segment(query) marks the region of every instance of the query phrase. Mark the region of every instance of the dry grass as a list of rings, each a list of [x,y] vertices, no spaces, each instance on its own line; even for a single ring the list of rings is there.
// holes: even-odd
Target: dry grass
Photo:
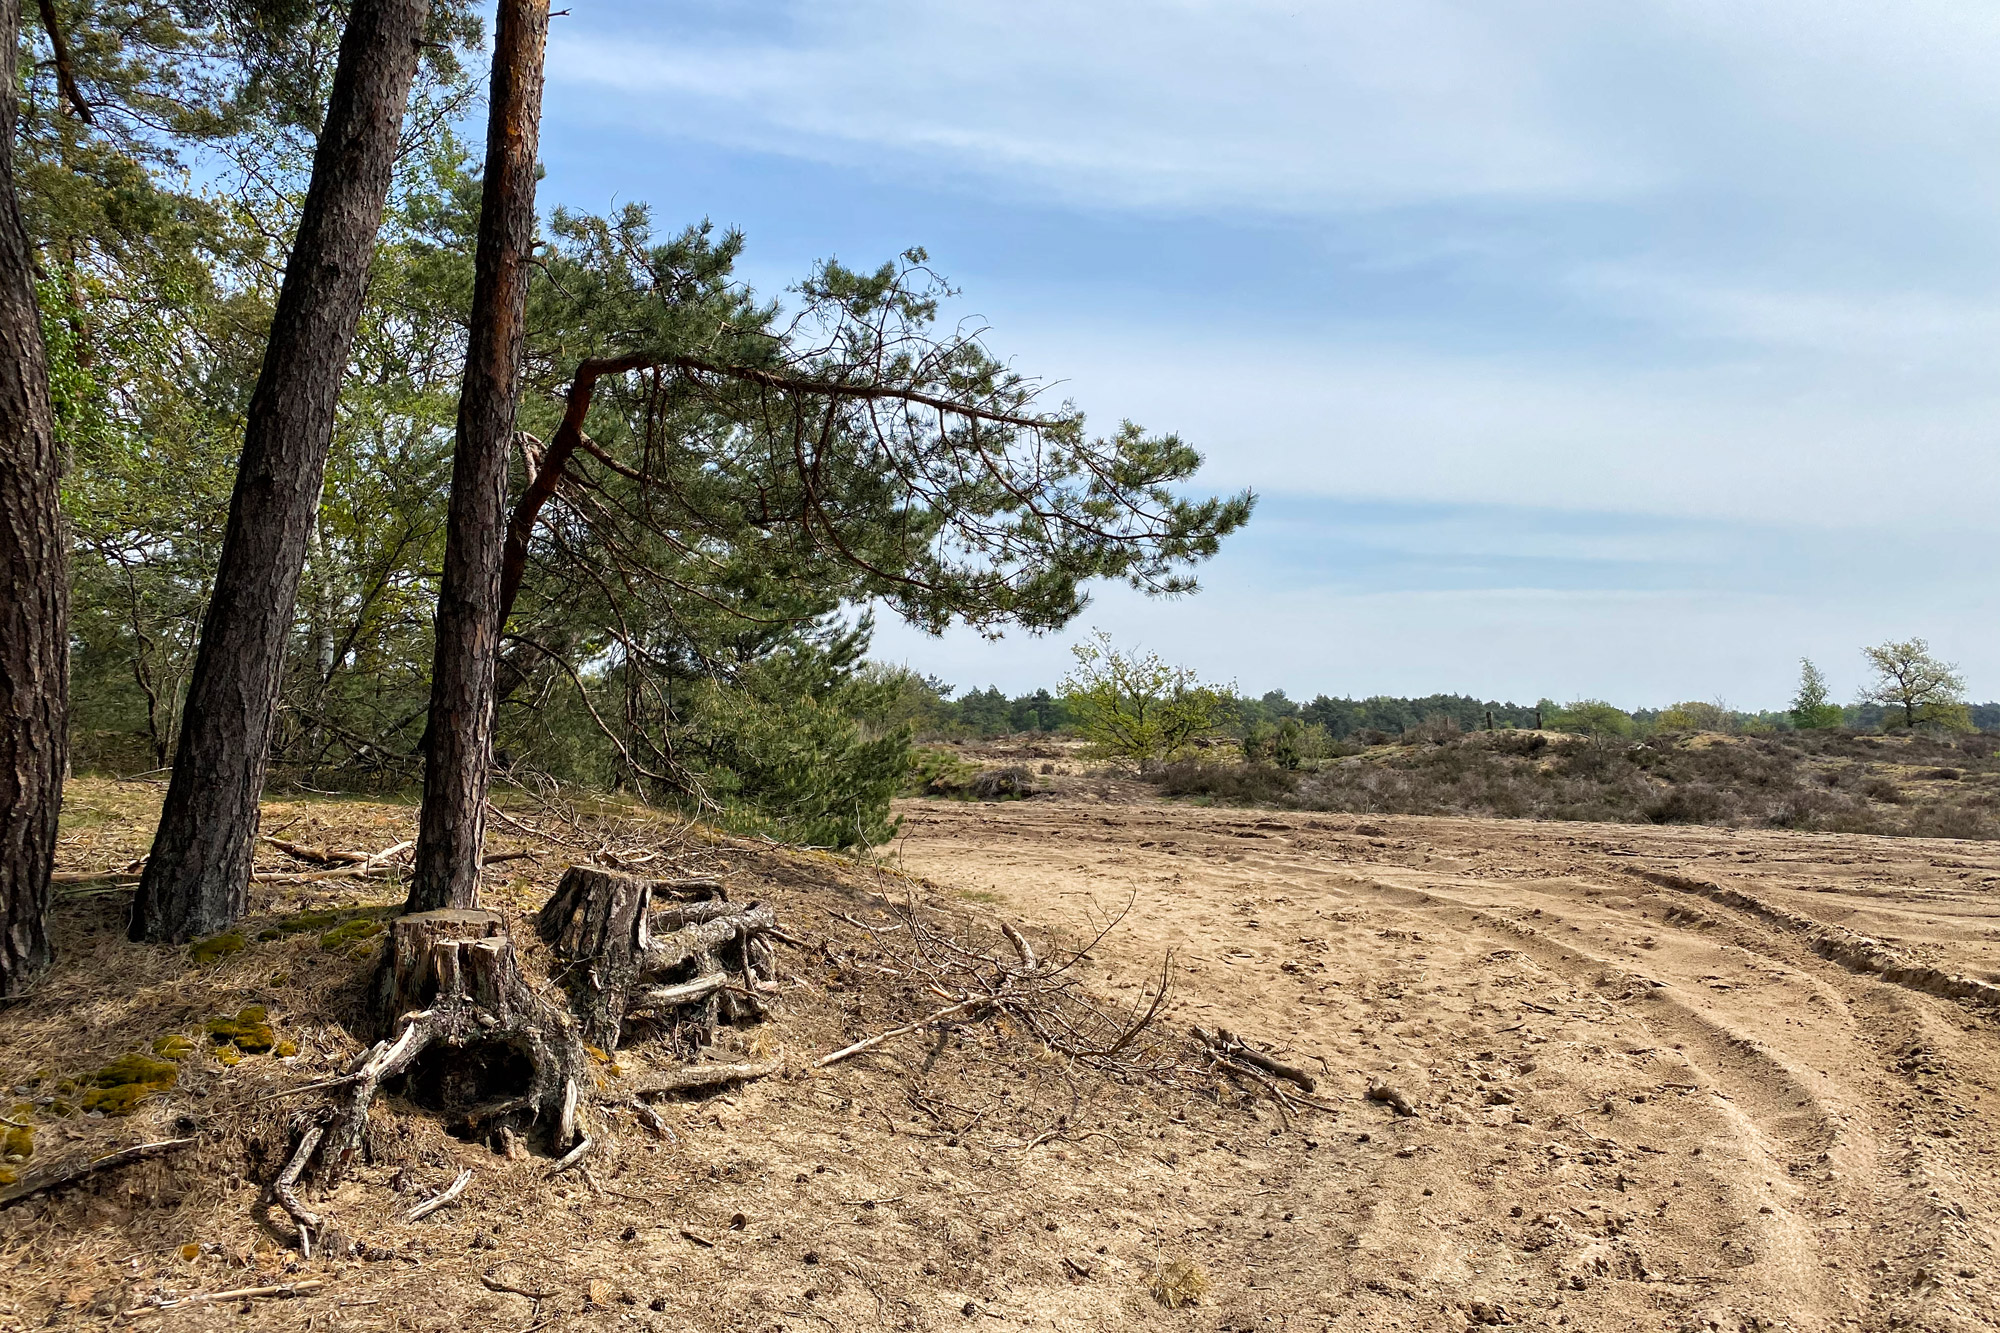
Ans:
[[[1183,1259],[1176,1259],[1157,1269],[1149,1285],[1150,1292],[1160,1304],[1171,1310],[1175,1310],[1198,1304],[1211,1288],[1206,1272],[1199,1265]]]

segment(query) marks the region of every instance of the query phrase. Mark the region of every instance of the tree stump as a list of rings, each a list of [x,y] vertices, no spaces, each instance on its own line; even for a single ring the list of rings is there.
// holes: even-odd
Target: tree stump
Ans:
[[[762,936],[776,927],[775,914],[758,904],[730,904],[716,880],[657,881],[593,867],[571,866],[538,916],[538,933],[568,964],[564,978],[586,1039],[605,1050],[615,1050],[635,1008],[678,1014],[692,1005],[696,1032],[711,1038],[715,1022],[762,1017],[755,995],[774,981],[771,953]],[[656,899],[673,900],[655,912]]]
[[[577,1137],[576,1110],[580,1088],[588,1083],[586,1056],[570,1015],[536,995],[520,972],[513,944],[498,914],[480,910],[447,909],[404,916],[392,923],[375,982],[372,1012],[385,1036],[355,1067],[325,1131],[318,1175],[332,1184],[352,1165],[364,1146],[370,1103],[384,1083],[401,1077],[405,1095],[440,1112],[455,1132],[501,1137],[545,1126],[551,1153],[563,1153]]]

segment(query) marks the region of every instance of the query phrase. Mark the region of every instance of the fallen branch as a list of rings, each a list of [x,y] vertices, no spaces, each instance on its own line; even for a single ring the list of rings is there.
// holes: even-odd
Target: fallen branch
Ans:
[[[815,1067],[824,1068],[880,1046],[894,1038],[951,1018],[974,1012],[994,1004],[997,996],[978,996],[941,1009],[917,1021],[900,1026],[857,1042],[847,1047],[824,1056],[815,1062]]]
[[[143,875],[134,872],[105,870],[107,871],[74,871],[53,873],[50,877],[51,884],[58,885],[109,884],[137,884]]]
[[[542,1291],[533,1291],[512,1285],[493,1276],[493,1272],[490,1270],[480,1277],[481,1284],[491,1291],[521,1296],[538,1302],[548,1297],[550,1293]]]
[[[779,1072],[782,1068],[781,1062],[768,1062],[760,1064],[731,1064],[691,1065],[672,1071],[643,1087],[633,1090],[631,1095],[638,1098],[654,1097],[722,1084],[755,1080]]]
[[[295,1283],[236,1289],[211,1293],[204,1293],[125,1310],[121,1315],[128,1317],[154,1313],[182,1306],[239,1299],[276,1298],[290,1298],[311,1294],[325,1287],[324,1281],[319,1279],[306,1279]]]
[[[1219,1057],[1237,1060],[1255,1067],[1269,1074],[1293,1083],[1309,1094],[1315,1091],[1315,1081],[1302,1070],[1284,1063],[1251,1045],[1241,1037],[1226,1029],[1209,1030],[1197,1027],[1194,1034]]]
[[[295,1193],[297,1181],[324,1136],[324,1128],[315,1125],[304,1132],[292,1157],[271,1188],[271,1195],[293,1220],[299,1230],[301,1258],[310,1259],[312,1251],[311,1232],[322,1225],[322,1220],[302,1205]]]
[[[1373,1081],[1365,1092],[1367,1100],[1389,1105],[1397,1114],[1408,1117],[1418,1116],[1418,1109],[1403,1092],[1381,1081]]]
[[[472,1169],[464,1169],[450,1186],[434,1197],[412,1208],[406,1215],[406,1222],[416,1222],[453,1203],[463,1194],[473,1177]]]
[[[553,1165],[549,1173],[550,1177],[559,1174],[580,1162],[595,1145],[592,1138],[585,1136],[580,1142]]]
[[[0,1208],[76,1183],[93,1175],[140,1161],[178,1151],[197,1142],[195,1136],[177,1139],[133,1145],[42,1179],[22,1182],[0,1194]]]
[[[676,1006],[704,998],[729,986],[730,980],[726,973],[714,972],[685,983],[650,988],[643,992],[644,1003],[664,1008]]]

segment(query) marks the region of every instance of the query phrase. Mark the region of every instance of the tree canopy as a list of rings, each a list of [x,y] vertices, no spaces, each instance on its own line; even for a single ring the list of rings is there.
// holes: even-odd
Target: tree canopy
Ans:
[[[956,294],[918,248],[871,268],[821,263],[781,294],[755,292],[736,275],[746,238],[704,222],[663,229],[643,204],[602,215],[558,207],[543,214],[526,319],[518,445],[509,476],[508,618],[498,675],[501,780],[578,779],[699,806],[739,822],[835,845],[881,838],[904,743],[891,688],[863,668],[875,616],[893,614],[925,629],[1049,630],[1073,620],[1100,579],[1171,597],[1194,589],[1192,571],[1250,516],[1252,496],[1206,497],[1188,488],[1202,460],[1188,442],[1124,423],[1101,433],[948,316]],[[238,451],[345,8],[303,0],[192,0],[168,6],[57,4],[73,82],[92,117],[74,114],[45,32],[29,32],[23,204],[48,278],[41,292],[60,440],[74,461],[64,497],[75,538],[75,762],[133,773],[169,762]],[[457,394],[466,346],[481,181],[460,130],[477,89],[465,59],[480,35],[467,5],[438,5],[344,386],[317,527],[311,532],[271,751],[277,778],[312,785],[408,785],[419,773]]]

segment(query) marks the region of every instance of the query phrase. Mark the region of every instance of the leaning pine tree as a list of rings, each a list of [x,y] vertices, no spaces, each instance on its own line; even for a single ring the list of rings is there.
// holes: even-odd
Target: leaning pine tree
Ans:
[[[344,35],[308,191],[249,411],[216,584],[206,613],[161,821],[134,902],[129,934],[137,940],[184,940],[223,928],[245,910],[285,645],[326,469],[339,390],[362,308],[370,262],[396,159],[404,113],[429,15],[431,0],[355,0]]]

